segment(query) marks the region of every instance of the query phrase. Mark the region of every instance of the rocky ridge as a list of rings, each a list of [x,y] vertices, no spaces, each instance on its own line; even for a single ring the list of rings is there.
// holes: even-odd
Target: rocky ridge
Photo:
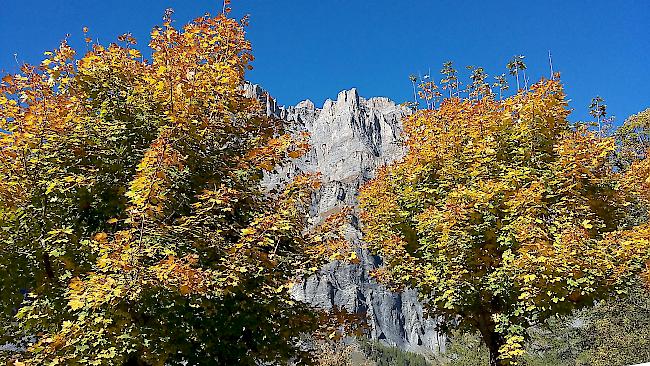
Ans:
[[[319,220],[343,206],[356,206],[359,187],[373,176],[375,169],[402,157],[405,150],[400,142],[401,118],[409,114],[409,109],[396,104],[387,98],[379,97],[364,99],[354,88],[340,92],[336,100],[326,100],[322,108],[318,108],[309,100],[302,101],[295,106],[282,107],[258,85],[248,84],[245,88],[247,95],[258,98],[264,105],[268,115],[289,121],[295,132],[307,131],[310,135],[311,150],[304,156],[278,169],[276,173],[266,176],[265,181],[266,187],[273,187],[300,173],[320,172],[323,185],[317,193],[311,208],[311,215]],[[445,338],[435,330],[435,320],[425,318],[415,291],[407,290],[400,294],[390,292],[372,280],[369,275],[370,271],[381,264],[381,259],[361,249],[361,233],[355,220],[352,220],[349,238],[357,245],[360,264],[353,265],[334,262],[327,265],[313,276],[294,288],[294,297],[322,308],[342,307],[351,312],[368,314],[370,337],[406,350],[422,353],[437,352],[444,349]]]

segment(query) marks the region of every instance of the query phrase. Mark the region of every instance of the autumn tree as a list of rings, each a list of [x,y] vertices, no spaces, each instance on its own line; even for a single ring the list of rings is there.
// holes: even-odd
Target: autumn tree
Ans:
[[[317,268],[320,258],[336,258],[341,252],[335,218],[316,227],[306,219],[308,202],[317,183],[316,177],[302,176],[275,191],[265,192],[260,185],[264,172],[290,158],[300,156],[307,148],[306,136],[286,135],[284,122],[265,117],[258,102],[243,95],[244,76],[253,58],[243,31],[247,20],[237,21],[225,15],[200,17],[179,29],[174,26],[169,10],[162,26],[151,31],[151,60],[145,60],[131,34],[119,36],[119,42],[105,46],[88,42],[89,51],[80,59],[65,41],[38,66],[24,65],[18,74],[4,76],[0,85],[0,127],[7,132],[0,135],[0,278],[3,339],[27,350],[11,357],[28,364],[74,364],[113,365],[236,364],[283,363],[290,359],[310,363],[309,357],[296,344],[299,332],[315,332],[321,325],[319,314],[288,296],[293,281]]]
[[[445,100],[438,109],[420,111],[404,120],[404,135],[408,151],[404,159],[380,170],[375,178],[361,190],[360,199],[364,238],[371,249],[383,257],[384,266],[375,273],[376,279],[395,288],[407,286],[418,289],[424,303],[431,312],[446,319],[445,327],[477,331],[489,350],[491,366],[515,363],[522,354],[528,328],[542,322],[551,315],[565,313],[621,291],[645,265],[650,239],[647,222],[636,228],[624,220],[629,202],[647,197],[649,186],[633,183],[649,176],[647,164],[638,163],[631,168],[632,174],[624,176],[613,168],[611,156],[616,150],[615,139],[602,137],[582,125],[575,127],[566,120],[569,112],[562,84],[557,80],[542,80],[530,89],[499,101],[489,98],[474,100],[454,98]]]

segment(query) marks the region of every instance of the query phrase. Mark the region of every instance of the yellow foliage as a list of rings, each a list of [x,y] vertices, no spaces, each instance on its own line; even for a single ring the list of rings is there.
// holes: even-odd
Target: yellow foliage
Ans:
[[[260,185],[263,174],[291,158],[302,156],[309,147],[306,133],[295,136],[285,132],[286,122],[265,117],[259,102],[243,95],[242,87],[253,56],[244,30],[247,20],[237,21],[225,15],[199,17],[180,29],[172,25],[171,12],[166,13],[162,25],[150,32],[151,61],[144,60],[131,34],[124,34],[107,47],[94,44],[84,56],[76,59],[74,50],[65,41],[38,66],[24,65],[18,75],[3,75],[0,85],[0,127],[9,132],[0,134],[0,217],[3,225],[17,230],[0,232],[4,241],[15,243],[15,256],[26,257],[34,271],[25,276],[33,296],[19,312],[26,325],[33,326],[39,340],[20,358],[33,364],[111,364],[124,363],[136,350],[142,363],[161,364],[180,349],[174,337],[154,337],[143,311],[173,311],[148,304],[170,300],[188,327],[173,330],[194,329],[190,322],[205,316],[200,310],[218,312],[221,301],[242,301],[237,307],[253,313],[218,314],[223,317],[260,316],[260,337],[275,333],[275,343],[262,346],[266,353],[245,356],[262,358],[298,354],[293,337],[300,332],[319,330],[313,310],[296,303],[285,290],[298,277],[311,273],[331,254],[356,260],[337,230],[348,217],[343,213],[311,230],[306,213],[313,190],[318,187],[318,176],[301,176],[275,193],[262,192]],[[170,332],[166,319],[156,319],[156,331]],[[216,346],[210,336],[205,347]]]
[[[599,136],[582,126],[572,127],[567,119],[569,112],[561,83],[557,80],[542,80],[529,90],[501,100],[449,98],[436,109],[421,110],[404,120],[404,137],[409,151],[403,160],[382,169],[360,192],[364,238],[372,249],[383,257],[386,267],[374,277],[394,287],[408,286],[418,288],[433,313],[447,316],[452,322],[461,319],[458,326],[472,328],[497,341],[501,359],[505,362],[521,355],[524,330],[555,313],[562,313],[609,295],[619,289],[645,265],[650,247],[647,224],[633,228],[624,220],[631,201],[649,197],[647,160],[634,164],[624,178],[613,168],[611,156],[616,150],[615,139]]]

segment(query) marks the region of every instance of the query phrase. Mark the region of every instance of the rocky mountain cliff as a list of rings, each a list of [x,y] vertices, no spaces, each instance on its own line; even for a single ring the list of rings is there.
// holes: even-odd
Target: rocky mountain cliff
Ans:
[[[289,121],[296,132],[305,131],[310,134],[312,148],[306,155],[285,166],[278,168],[278,173],[267,176],[264,184],[270,187],[277,185],[297,174],[312,172],[321,172],[323,184],[316,196],[311,209],[314,218],[321,218],[345,205],[356,206],[359,187],[373,176],[375,169],[404,155],[404,149],[400,143],[401,118],[409,114],[409,110],[384,97],[366,98],[360,97],[356,89],[346,90],[339,93],[336,100],[326,100],[321,108],[317,108],[312,101],[307,100],[290,107],[278,106],[275,100],[259,86],[250,84],[245,87],[248,95],[260,99],[265,106],[267,114]],[[328,264],[317,274],[294,288],[294,297],[324,308],[341,307],[353,312],[367,314],[369,320],[370,336],[385,343],[419,353],[436,352],[444,349],[445,337],[435,332],[435,321],[424,318],[421,304],[417,301],[417,295],[412,289],[399,294],[390,292],[369,278],[369,272],[381,264],[381,259],[361,249],[362,237],[354,218],[350,230],[350,238],[358,249],[360,264],[353,265],[336,262]]]

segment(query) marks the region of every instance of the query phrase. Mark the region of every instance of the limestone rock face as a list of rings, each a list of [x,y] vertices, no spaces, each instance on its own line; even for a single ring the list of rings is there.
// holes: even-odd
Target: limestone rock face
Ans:
[[[276,173],[266,176],[264,184],[271,189],[300,173],[321,172],[322,186],[315,196],[310,212],[316,220],[321,219],[343,206],[356,207],[359,187],[373,176],[374,171],[379,167],[402,157],[405,151],[400,141],[401,118],[409,114],[410,110],[383,97],[367,98],[360,97],[356,89],[345,90],[339,93],[336,100],[326,100],[321,108],[317,108],[312,101],[307,100],[290,107],[280,107],[260,86],[248,84],[245,90],[248,95],[259,99],[265,106],[267,114],[290,121],[294,132],[307,131],[310,135],[311,150],[304,156],[278,168]],[[325,309],[337,306],[353,312],[367,314],[371,337],[407,350],[423,353],[444,350],[444,337],[435,331],[435,320],[424,319],[422,307],[414,291],[408,290],[400,294],[392,293],[370,279],[369,272],[381,264],[381,259],[371,255],[361,248],[362,239],[357,220],[353,219],[349,232],[349,239],[357,245],[361,264],[353,265],[334,262],[327,265],[313,276],[294,288],[294,297]]]

